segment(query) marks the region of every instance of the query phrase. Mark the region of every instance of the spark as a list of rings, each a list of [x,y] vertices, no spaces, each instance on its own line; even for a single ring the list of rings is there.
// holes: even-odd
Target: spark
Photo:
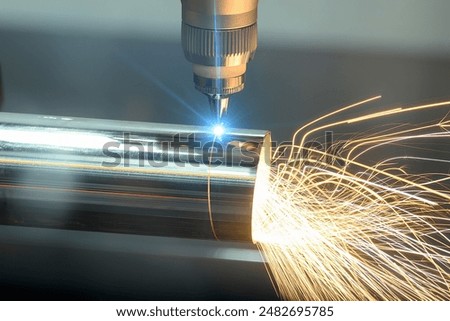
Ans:
[[[421,142],[444,142],[443,154],[450,157],[448,119],[450,101],[419,106],[395,108],[348,118],[344,116],[339,120],[323,124],[328,119],[340,116],[347,111],[380,98],[379,96],[342,108],[305,125],[294,134],[293,142],[288,151],[276,150],[272,166],[258,167],[253,214],[253,239],[265,257],[272,280],[281,298],[296,300],[448,300],[450,296],[450,201],[448,159],[408,155],[404,152],[413,149]],[[438,122],[385,126],[377,133],[373,131],[341,139],[326,150],[309,148],[305,142],[317,132],[378,120],[386,123],[392,116],[419,113],[419,119],[442,107],[447,115]],[[410,162],[420,162],[419,168],[438,168],[437,164],[446,169],[441,172],[428,173],[415,170]]]
[[[213,128],[213,132],[216,137],[220,138],[225,133],[225,129],[223,125],[221,124],[216,124]]]

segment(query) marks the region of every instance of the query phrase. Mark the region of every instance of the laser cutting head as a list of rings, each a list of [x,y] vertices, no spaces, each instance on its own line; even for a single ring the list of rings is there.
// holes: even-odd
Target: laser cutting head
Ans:
[[[248,62],[253,58],[257,45],[257,8],[258,0],[182,0],[182,44],[185,56],[193,65],[194,83],[196,89],[208,96],[210,107],[219,123],[223,115],[227,112],[230,96],[244,89],[246,67]]]

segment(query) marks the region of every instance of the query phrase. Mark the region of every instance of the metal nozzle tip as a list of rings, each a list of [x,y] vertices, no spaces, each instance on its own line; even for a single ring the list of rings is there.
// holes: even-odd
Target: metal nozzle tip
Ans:
[[[220,122],[220,121],[224,115],[225,114],[226,114],[229,102],[229,97],[227,96],[215,95],[209,95],[208,97],[210,105],[211,110],[215,116],[218,122]]]

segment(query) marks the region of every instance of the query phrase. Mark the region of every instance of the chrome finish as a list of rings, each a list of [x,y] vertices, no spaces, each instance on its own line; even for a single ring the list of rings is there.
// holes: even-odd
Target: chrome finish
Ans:
[[[233,29],[240,28],[254,24],[257,18],[257,8],[258,0],[181,0],[183,8],[182,14],[182,18],[184,22],[192,26],[205,29]]]
[[[251,215],[253,192],[261,144],[271,139],[267,131],[230,129],[213,145],[214,139],[211,128],[204,127],[63,117],[5,113],[0,113],[0,224],[151,235],[196,238],[212,238],[208,207],[208,177],[210,181],[212,213],[215,231],[219,239],[251,241]]]
[[[257,26],[256,19],[254,24],[250,26],[242,28],[229,30],[209,29],[204,29],[193,27],[185,23],[182,26],[182,43],[186,59],[193,63],[208,66],[236,66],[246,64],[252,59],[257,48]]]
[[[219,125],[224,114],[226,114],[228,107],[229,101],[229,97],[227,96],[215,95],[208,95],[209,102],[212,113],[216,115],[216,121]]]
[[[242,90],[244,87],[245,74],[237,77],[221,78],[215,78],[217,79],[202,77],[194,74],[194,81],[196,89],[207,95],[230,95]]]
[[[195,88],[209,97],[210,103],[213,95],[220,98],[214,98],[215,106],[227,104],[229,96],[244,89],[244,78],[247,64],[253,57],[257,47],[257,10],[258,0],[182,0],[182,45],[186,59],[193,64],[193,69]],[[227,108],[213,108],[216,117],[220,120]],[[219,102],[226,98],[227,102]]]

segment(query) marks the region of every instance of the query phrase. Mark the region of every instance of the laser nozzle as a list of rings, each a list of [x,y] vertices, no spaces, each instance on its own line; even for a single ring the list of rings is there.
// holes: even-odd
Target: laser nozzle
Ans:
[[[258,0],[182,0],[182,33],[181,37],[184,54],[188,61],[192,63],[193,77],[195,88],[202,93],[208,96],[210,105],[218,122],[226,113],[230,96],[243,90],[244,88],[247,65],[254,55],[257,48],[257,10]]]
[[[229,98],[228,96],[220,95],[208,95],[209,102],[210,106],[212,112],[215,116],[217,123],[220,123],[223,116],[226,114],[229,102]]]

